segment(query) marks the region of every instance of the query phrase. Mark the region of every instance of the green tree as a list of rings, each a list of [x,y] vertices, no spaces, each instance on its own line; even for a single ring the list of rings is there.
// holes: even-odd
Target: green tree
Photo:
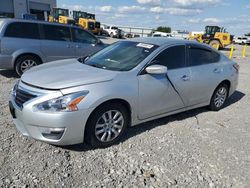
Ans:
[[[157,28],[156,31],[168,33],[171,33],[171,27],[169,27],[161,26]]]

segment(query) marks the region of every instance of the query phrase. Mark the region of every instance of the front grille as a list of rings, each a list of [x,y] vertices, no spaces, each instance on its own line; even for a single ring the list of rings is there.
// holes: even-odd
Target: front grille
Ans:
[[[37,97],[37,96],[24,91],[20,89],[17,89],[15,95],[15,102],[17,105],[18,106],[21,108],[22,108],[24,103],[36,97]]]

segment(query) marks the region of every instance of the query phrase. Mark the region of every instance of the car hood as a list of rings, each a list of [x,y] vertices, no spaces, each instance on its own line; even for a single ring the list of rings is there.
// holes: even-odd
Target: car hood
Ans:
[[[69,60],[64,60],[47,63],[33,68],[24,73],[21,78],[21,81],[25,83],[33,86],[42,88],[47,89],[61,89],[84,85],[96,83],[110,81],[118,74],[114,71],[105,70],[86,65],[81,63],[76,59],[67,59]]]

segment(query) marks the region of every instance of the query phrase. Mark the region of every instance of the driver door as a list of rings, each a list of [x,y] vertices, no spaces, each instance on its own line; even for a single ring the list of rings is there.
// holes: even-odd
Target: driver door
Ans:
[[[152,62],[156,62],[155,64],[163,65],[168,67],[168,71],[167,75],[159,74],[149,74],[145,71],[140,75],[138,76],[139,90],[139,119],[145,119],[163,114],[180,109],[185,108],[187,100],[185,96],[187,95],[188,91],[188,80],[186,80],[190,74],[190,70],[186,66],[186,49],[185,45],[175,46],[169,47],[156,56]]]

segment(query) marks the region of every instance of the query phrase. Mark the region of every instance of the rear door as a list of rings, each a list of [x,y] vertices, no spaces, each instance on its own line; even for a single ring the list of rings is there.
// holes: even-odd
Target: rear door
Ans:
[[[73,45],[75,52],[75,56],[78,57],[83,57],[94,53],[98,51],[103,48],[103,45],[98,44],[98,40],[97,38],[86,31],[82,29],[78,28],[71,28],[73,37]]]
[[[43,35],[43,39],[41,42],[41,50],[44,55],[45,55],[47,62],[57,60],[71,58],[75,57],[75,50],[72,42],[70,28],[66,26],[62,26],[49,24],[43,24],[42,23],[41,28]]]
[[[222,77],[223,68],[221,64],[220,62],[219,64],[220,58],[220,54],[209,48],[201,46],[202,45],[193,45],[193,44],[188,46],[189,61],[188,61],[191,72],[190,84],[189,105],[190,106],[209,102],[212,95],[215,89],[218,85],[219,84]]]
[[[144,119],[162,114],[176,110],[180,109],[185,108],[187,99],[186,97],[189,91],[189,81],[182,78],[190,78],[190,70],[186,66],[186,50],[185,45],[175,45],[167,48],[157,55],[152,62],[152,64],[156,64],[163,65],[168,67],[168,71],[167,75],[155,75],[144,73],[138,76],[139,88],[139,118]]]

